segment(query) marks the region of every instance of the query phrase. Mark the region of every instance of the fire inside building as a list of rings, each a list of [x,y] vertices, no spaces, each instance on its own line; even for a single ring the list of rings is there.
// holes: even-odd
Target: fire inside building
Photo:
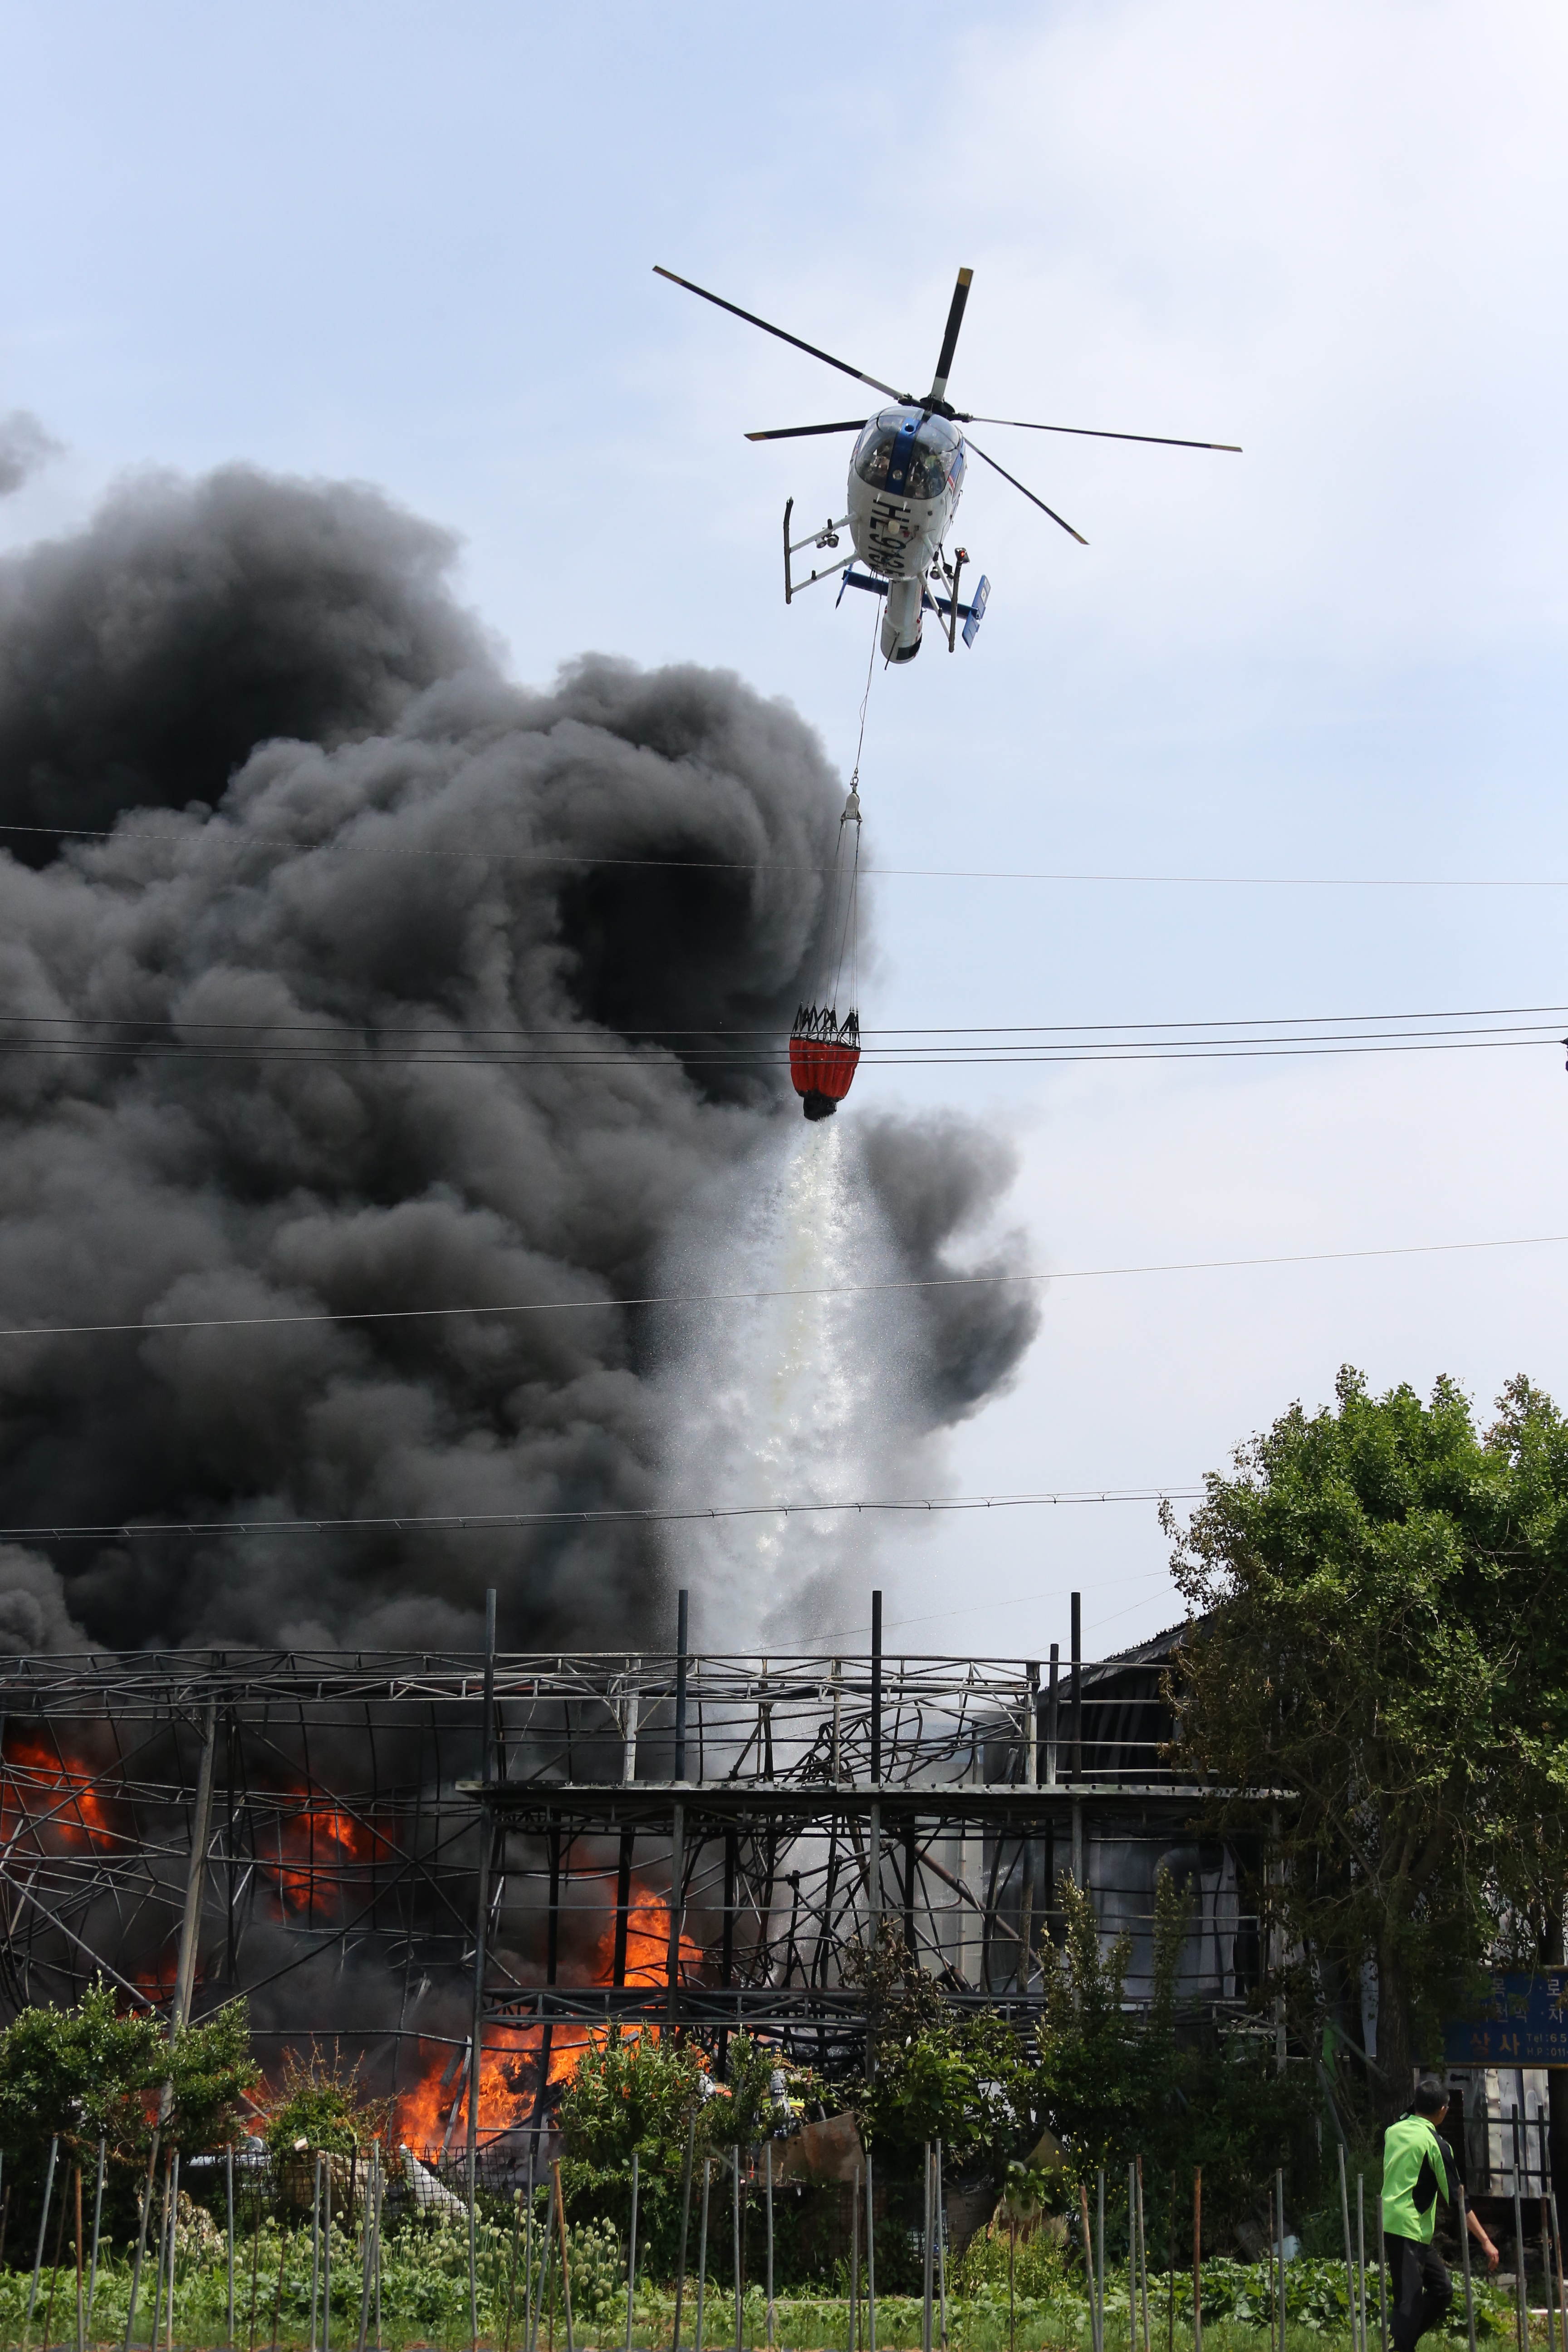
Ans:
[[[502,2159],[548,2127],[559,2087],[615,2022],[699,2038],[721,2074],[728,2034],[742,2027],[828,2077],[858,2064],[865,2030],[862,1996],[845,1977],[848,1951],[888,1918],[954,2006],[990,2005],[1026,2027],[1044,2000],[1041,1945],[1061,1928],[1056,1890],[1064,1873],[1089,1893],[1103,1937],[1131,1937],[1130,1996],[1150,1990],[1155,1880],[1165,1868],[1191,1887],[1194,1905],[1177,1990],[1187,2014],[1239,2015],[1258,1989],[1265,1954],[1245,1893],[1256,1859],[1195,1828],[1205,1791],[1182,1779],[1168,1688],[1174,1633],[1100,1662],[1081,1658],[1076,1595],[1068,1652],[1037,1662],[883,1654],[878,1595],[869,1654],[754,1658],[688,1653],[683,1598],[675,1648],[659,1655],[184,1653],[21,1658],[0,1675],[0,1982],[7,2006],[74,2000],[99,1975],[129,2000],[171,2009],[183,1976],[195,2018],[243,1994],[261,2063],[276,2080],[286,2051],[331,2050],[374,2095],[396,2095],[402,2139],[438,2165],[476,2146]],[[1510,2102],[1544,2110],[1544,2085],[1458,2069],[1474,2186],[1504,2168],[1501,2125]]]

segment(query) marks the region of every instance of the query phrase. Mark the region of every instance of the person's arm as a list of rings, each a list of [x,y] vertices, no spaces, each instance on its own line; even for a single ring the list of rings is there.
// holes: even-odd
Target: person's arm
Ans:
[[[1496,2271],[1500,2257],[1497,2249],[1474,2210],[1467,2204],[1467,2222],[1469,2234],[1476,2240],[1486,2258],[1489,2271]]]

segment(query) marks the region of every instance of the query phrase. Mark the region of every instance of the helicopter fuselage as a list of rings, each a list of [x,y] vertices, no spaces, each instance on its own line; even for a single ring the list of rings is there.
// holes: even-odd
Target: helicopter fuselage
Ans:
[[[948,419],[916,405],[894,405],[869,420],[857,441],[848,476],[847,519],[856,552],[868,571],[889,582],[881,622],[881,652],[887,660],[904,663],[919,652],[925,583],[941,552],[961,496],[966,458],[963,436]]]

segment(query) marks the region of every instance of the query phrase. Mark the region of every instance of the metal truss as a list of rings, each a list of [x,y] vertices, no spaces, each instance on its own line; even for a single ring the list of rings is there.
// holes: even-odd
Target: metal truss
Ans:
[[[887,1919],[957,2008],[989,2003],[1026,2024],[1042,2000],[1041,1941],[1058,1929],[1060,1877],[1089,1888],[1105,1933],[1132,1937],[1131,1988],[1146,1969],[1155,1871],[1164,1864],[1190,1878],[1198,1904],[1184,1981],[1193,2000],[1234,2003],[1257,1974],[1257,1925],[1239,1910],[1236,1857],[1193,1828],[1206,1793],[1173,1771],[1165,1644],[1099,1664],[933,1657],[688,1655],[680,1641],[660,1655],[193,1653],[23,1659],[0,1672],[0,1992],[10,2006],[77,1998],[96,1975],[137,2000],[173,2004],[187,1907],[196,2017],[243,1993],[261,2052],[333,2040],[365,2063],[367,2086],[413,2100],[412,2138],[445,2147],[470,2105],[484,2136],[542,2118],[575,2049],[611,2027],[676,2029],[713,2044],[743,2026],[830,2071],[855,2059],[866,2025],[848,1953]]]

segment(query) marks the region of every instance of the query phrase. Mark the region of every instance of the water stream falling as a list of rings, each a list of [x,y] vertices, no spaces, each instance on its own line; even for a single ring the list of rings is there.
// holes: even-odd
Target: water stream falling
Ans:
[[[693,1210],[687,1234],[671,1250],[668,1288],[796,1294],[728,1300],[668,1319],[664,1334],[668,1441],[664,1500],[667,1507],[839,1500],[910,1492],[930,1444],[911,1409],[910,1306],[897,1292],[822,1295],[835,1286],[895,1281],[900,1271],[868,1185],[858,1179],[853,1128],[838,1118],[813,1126],[794,1122]],[[868,1515],[796,1515],[671,1523],[664,1554],[671,1581],[691,1588],[695,1640],[730,1649],[818,1646],[866,1622],[871,1551],[885,1529]]]

